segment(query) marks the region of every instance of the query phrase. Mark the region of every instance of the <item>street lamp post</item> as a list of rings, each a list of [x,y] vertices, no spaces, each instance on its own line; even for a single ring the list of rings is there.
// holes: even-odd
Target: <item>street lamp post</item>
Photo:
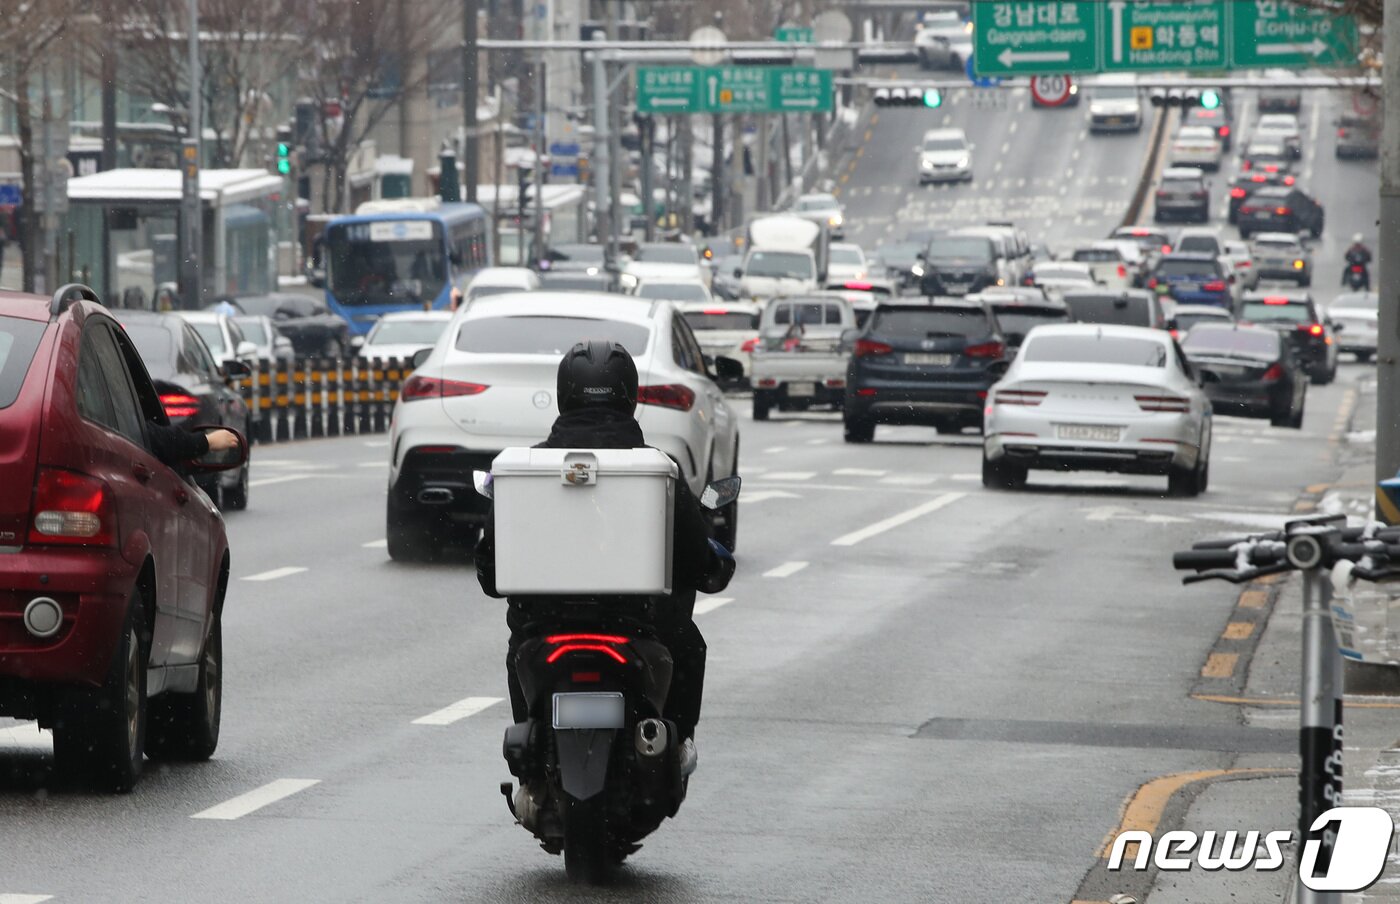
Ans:
[[[202,209],[199,191],[200,159],[200,141],[202,134],[201,86],[202,78],[199,50],[198,0],[188,0],[189,41],[189,76],[188,131],[181,148],[182,195],[181,203],[179,294],[182,306],[193,310],[200,307],[202,288]]]

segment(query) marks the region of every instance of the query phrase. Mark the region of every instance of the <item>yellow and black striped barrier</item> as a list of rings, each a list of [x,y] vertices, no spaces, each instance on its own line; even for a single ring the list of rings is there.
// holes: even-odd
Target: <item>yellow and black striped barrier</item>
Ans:
[[[382,360],[309,358],[292,361],[262,362],[252,376],[236,383],[249,408],[252,424],[252,440],[263,443],[315,437],[385,433],[402,383],[413,369],[410,361],[395,359]]]

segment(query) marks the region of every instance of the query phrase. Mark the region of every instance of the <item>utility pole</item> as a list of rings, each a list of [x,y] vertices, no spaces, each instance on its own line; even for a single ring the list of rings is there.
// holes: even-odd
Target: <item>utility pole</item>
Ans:
[[[723,119],[721,114],[714,114],[712,118],[712,147],[713,151],[712,172],[712,202],[711,217],[713,234],[717,235],[724,231],[726,190],[725,181]]]
[[[479,0],[463,0],[463,49],[462,53],[464,126],[464,169],[463,176],[465,200],[472,203],[477,202],[479,156],[479,144],[477,108],[479,90],[478,69],[478,24]]]
[[[100,59],[101,103],[101,152],[99,170],[105,171],[116,168],[117,158],[116,102],[117,57],[116,42],[104,41]],[[112,0],[101,0],[101,23],[113,22]]]
[[[533,233],[533,254],[529,264],[535,265],[544,258],[545,247],[544,232],[545,207],[543,197],[543,190],[545,179],[545,164],[547,135],[545,127],[546,109],[545,79],[546,75],[544,55],[542,52],[536,66],[535,91],[536,111],[535,126],[536,144],[535,177],[535,214]]]
[[[608,107],[608,70],[604,51],[600,49],[592,52],[593,59],[594,157],[593,175],[595,191],[595,224],[599,244],[606,248],[606,259],[610,264],[616,260],[616,231],[613,227],[611,212],[611,159],[610,150],[611,134],[610,123],[611,117]]]
[[[1400,249],[1400,181],[1400,114],[1400,65],[1385,66],[1382,73],[1383,108],[1392,113],[1384,117],[1380,169],[1380,231],[1376,246],[1379,259],[1376,285],[1378,294],[1377,409],[1376,481],[1393,478],[1400,469],[1400,373]],[[1400,59],[1400,11],[1391,8],[1383,20],[1383,50],[1393,60]]]
[[[40,258],[42,262],[35,290],[40,294],[47,294],[58,287],[51,282],[53,275],[53,255],[55,224],[54,207],[56,202],[54,187],[53,156],[52,96],[50,87],[48,59],[46,55],[41,70],[41,86],[42,144],[44,149],[41,174],[39,180],[39,193],[41,201],[40,217],[42,250]]]
[[[644,240],[649,243],[654,240],[655,219],[653,201],[653,185],[654,117],[648,114],[642,114],[638,119],[642,166],[641,177],[642,205],[645,219]]]
[[[609,133],[609,156],[611,163],[608,172],[610,183],[610,200],[609,217],[611,240],[611,247],[616,251],[618,237],[622,231],[622,224],[626,214],[621,205],[623,160],[621,141],[622,122],[621,104],[608,103]],[[619,3],[614,0],[605,0],[606,18],[606,32],[609,40],[619,40],[618,10]],[[611,102],[611,91],[607,91],[604,98]],[[611,86],[605,84],[605,90]]]
[[[182,144],[182,186],[180,248],[180,277],[179,296],[183,307],[194,310],[202,306],[202,207],[199,190],[202,126],[201,94],[202,74],[199,50],[198,0],[188,0],[189,88],[188,133]]]

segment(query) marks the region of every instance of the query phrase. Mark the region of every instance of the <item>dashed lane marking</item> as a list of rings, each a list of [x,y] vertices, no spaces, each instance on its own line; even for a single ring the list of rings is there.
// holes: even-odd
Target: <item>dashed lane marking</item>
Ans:
[[[502,701],[500,697],[477,697],[473,696],[461,700],[426,715],[413,720],[411,724],[441,726],[450,725],[476,714]]]
[[[879,482],[886,485],[903,486],[923,486],[931,484],[938,480],[938,475],[897,475],[881,478]]]
[[[788,447],[784,446],[775,446],[764,449],[763,452],[767,454],[779,454],[787,451]]]
[[[0,904],[40,904],[53,899],[53,895],[0,893]]]
[[[792,576],[808,567],[809,562],[801,561],[790,561],[782,564],[771,569],[762,575],[766,578],[784,578]]]
[[[372,549],[377,548],[387,548],[387,538],[380,538],[382,539],[373,540],[362,544],[362,548],[368,548]]]
[[[734,601],[734,598],[722,597],[707,597],[696,602],[693,611],[693,615],[700,615],[715,611],[717,609]]]
[[[255,582],[265,582],[279,579],[308,571],[307,567],[288,566],[278,568],[241,578],[241,580]]]
[[[390,443],[386,440],[377,440],[373,441],[365,441],[363,445],[373,448],[380,448],[387,447]]]
[[[888,472],[884,470],[853,468],[841,468],[833,471],[833,475],[842,476],[871,477],[884,477]]]
[[[257,487],[302,480],[306,479],[311,475],[303,474],[293,474],[275,477],[255,479],[248,481],[249,487]]]
[[[864,541],[945,507],[965,497],[966,493],[948,493],[936,497],[916,507],[856,531],[844,535],[832,541],[832,546],[854,546]]]
[[[772,472],[765,475],[764,481],[783,481],[796,482],[809,480],[817,476],[817,472],[803,471],[798,472]]]
[[[802,497],[797,494],[778,490],[765,490],[756,492],[747,492],[740,496],[740,503],[746,507],[759,503],[775,499],[798,499]]]
[[[1233,653],[1224,653],[1212,652],[1208,657],[1206,662],[1201,670],[1201,677],[1208,678],[1228,678],[1232,676],[1236,665],[1239,659],[1239,654]]]
[[[191,819],[235,820],[318,784],[321,780],[303,779],[278,779],[261,787],[192,815]]]

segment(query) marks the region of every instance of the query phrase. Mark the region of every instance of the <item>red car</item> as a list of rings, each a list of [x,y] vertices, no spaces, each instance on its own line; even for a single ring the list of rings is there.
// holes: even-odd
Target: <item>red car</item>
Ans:
[[[0,291],[0,601],[0,716],[34,720],[53,731],[56,766],[69,777],[110,790],[127,791],[139,777],[144,755],[172,759],[206,759],[218,744],[221,702],[221,609],[229,571],[228,544],[221,513],[190,477],[163,464],[151,451],[152,424],[169,425],[158,395],[135,347],[90,288],[66,285],[51,298]],[[247,455],[245,441],[235,451],[190,464],[187,471],[240,468]]]

